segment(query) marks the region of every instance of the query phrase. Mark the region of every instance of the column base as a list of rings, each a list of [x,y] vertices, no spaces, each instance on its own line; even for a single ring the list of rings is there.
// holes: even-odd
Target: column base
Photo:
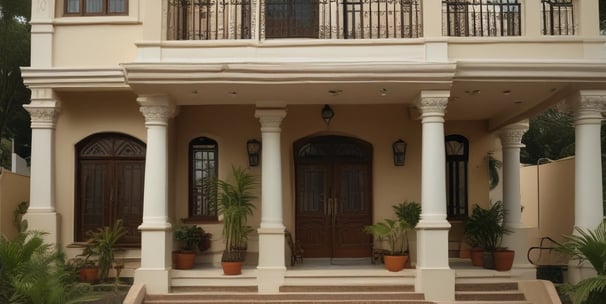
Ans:
[[[45,232],[46,234],[42,236],[45,242],[58,246],[60,243],[59,229],[60,215],[55,212],[32,212],[29,210],[23,217],[28,223],[27,231],[36,231]]]
[[[263,227],[258,229],[259,241],[259,253],[258,268],[269,268],[273,269],[278,268],[285,268],[285,252],[286,254],[284,232],[285,228],[283,226],[276,228],[265,228]]]
[[[258,293],[267,294],[275,294],[279,293],[279,288],[283,283],[286,270],[286,267],[257,267],[257,277]]]
[[[585,262],[580,264],[576,261],[571,261],[568,266],[568,270],[565,279],[566,282],[572,284],[576,284],[586,278],[595,277],[597,273],[593,268],[589,262]]]
[[[529,248],[528,235],[528,228],[524,227],[508,227],[512,232],[511,234],[505,235],[503,241],[503,245],[509,249],[515,251],[514,261],[513,264],[513,268],[520,269],[525,269],[534,268],[533,264],[530,264],[527,258],[527,253]]]
[[[170,292],[170,269],[147,269],[139,268],[135,271],[134,284],[143,284],[148,294],[164,294]]]
[[[418,292],[423,292],[427,301],[455,301],[455,271],[449,268],[443,269],[436,269],[422,268],[416,270],[415,290]]]

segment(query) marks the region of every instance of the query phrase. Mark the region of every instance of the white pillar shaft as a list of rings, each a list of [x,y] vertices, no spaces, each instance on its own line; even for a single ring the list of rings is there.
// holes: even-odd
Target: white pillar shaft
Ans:
[[[423,218],[427,220],[446,220],[446,201],[445,158],[444,131],[444,121],[442,117],[432,117],[423,117],[422,134],[422,188]]]
[[[28,212],[55,212],[54,172],[54,129],[46,128],[32,128],[32,139],[30,179],[30,204]]]
[[[503,148],[503,195],[505,214],[505,224],[509,226],[517,226],[521,225],[521,203],[520,180],[520,148],[516,147],[509,148]]]
[[[272,131],[262,131],[262,141],[263,145],[262,160],[262,209],[261,228],[278,228],[283,227],[282,200],[282,188],[280,146],[280,133]]]
[[[285,109],[257,109],[255,115],[259,120],[261,125],[262,141],[262,205],[261,228],[279,228],[283,229],[282,198],[282,178],[281,161],[280,126],[283,119],[286,115]]]
[[[143,224],[156,223],[164,223],[168,222],[168,182],[167,129],[167,125],[147,125],[147,145],[145,170]]]
[[[595,229],[603,220],[602,181],[601,150],[601,139],[600,134],[603,106],[606,102],[606,91],[597,92],[604,95],[592,95],[586,91],[580,93],[575,109],[575,226],[583,228]]]
[[[520,148],[525,146],[521,143],[524,133],[529,129],[529,124],[527,120],[506,126],[499,133],[500,140],[502,144],[503,162],[503,203],[505,211],[505,225],[511,228],[519,228],[521,225],[521,201],[520,178]]]

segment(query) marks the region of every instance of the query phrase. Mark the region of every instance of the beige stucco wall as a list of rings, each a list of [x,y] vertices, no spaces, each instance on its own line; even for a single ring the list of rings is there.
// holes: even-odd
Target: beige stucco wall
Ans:
[[[531,246],[537,245],[541,237],[548,236],[559,242],[563,241],[563,235],[568,235],[572,233],[574,224],[574,157],[568,158],[540,165],[527,166],[521,168],[521,192],[522,204],[524,208],[522,215],[522,221],[524,225],[531,227],[530,242]]]
[[[74,220],[75,178],[75,145],[81,140],[93,134],[103,132],[118,132],[130,135],[146,142],[146,133],[143,116],[140,112],[134,95],[128,92],[93,92],[76,94],[64,93],[57,94],[62,103],[61,110],[57,120],[55,153],[56,157],[56,200],[57,210],[60,215],[60,221],[61,233],[58,240],[62,246],[70,246],[74,241],[73,228]],[[67,252],[71,254],[78,254],[81,249],[73,248],[68,248]]]
[[[30,180],[29,176],[25,176],[13,173],[3,168],[0,168],[0,236],[4,236],[10,239],[16,235],[17,231],[13,224],[14,212],[18,205],[22,202],[29,201],[29,192]]]

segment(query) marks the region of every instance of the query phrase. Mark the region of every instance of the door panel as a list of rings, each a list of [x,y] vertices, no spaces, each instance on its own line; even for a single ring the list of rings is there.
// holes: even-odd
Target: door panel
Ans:
[[[138,230],[138,226],[142,221],[143,200],[144,180],[144,163],[135,161],[120,161],[116,163],[116,172],[114,185],[115,189],[115,206],[116,210],[113,213],[117,219],[122,219],[127,233],[121,240],[124,243],[140,243],[140,233]]]
[[[338,165],[335,166],[335,173],[334,184],[338,186],[334,192],[338,194],[335,198],[334,230],[335,236],[335,243],[333,256],[341,258],[366,257],[370,255],[372,240],[370,236],[363,232],[362,228],[366,225],[371,224],[372,219],[371,210],[369,184],[370,182],[368,164]]]
[[[302,165],[297,168],[297,203],[296,212],[297,222],[296,231],[297,241],[304,245],[305,257],[325,257],[331,254],[330,220],[327,216],[328,208],[328,169],[326,166],[314,165]]]
[[[81,203],[80,207],[79,218],[80,224],[82,228],[79,232],[81,239],[85,239],[85,232],[91,230],[95,230],[99,227],[103,226],[105,213],[105,202],[109,200],[108,194],[110,186],[109,187],[110,168],[106,162],[98,161],[86,161],[81,163],[80,168],[80,185],[79,194]]]

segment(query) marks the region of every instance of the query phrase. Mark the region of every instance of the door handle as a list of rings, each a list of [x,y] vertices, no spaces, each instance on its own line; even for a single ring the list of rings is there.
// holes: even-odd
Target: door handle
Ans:
[[[331,215],[333,227],[336,223],[336,216],[337,210],[338,198],[333,198],[332,201],[331,208],[332,210]]]
[[[332,199],[329,198],[328,200],[324,202],[324,215],[326,216],[330,216],[330,208],[332,207],[330,207],[332,203]]]

